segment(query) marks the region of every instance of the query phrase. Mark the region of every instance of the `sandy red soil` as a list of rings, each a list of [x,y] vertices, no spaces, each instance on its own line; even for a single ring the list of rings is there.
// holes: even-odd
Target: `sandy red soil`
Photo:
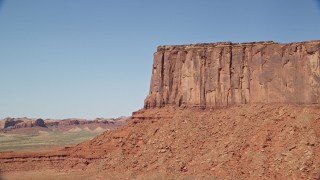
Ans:
[[[53,174],[65,172],[81,175],[89,174],[93,178],[132,179],[237,179],[320,179],[320,173],[320,106],[312,106],[257,104],[255,105],[243,105],[211,110],[187,109],[170,107],[141,110],[135,113],[128,124],[115,130],[106,132],[89,141],[84,142],[74,147],[66,148],[57,151],[38,153],[0,153],[0,168],[5,177],[13,177],[17,174],[32,172],[42,172],[48,170]]]

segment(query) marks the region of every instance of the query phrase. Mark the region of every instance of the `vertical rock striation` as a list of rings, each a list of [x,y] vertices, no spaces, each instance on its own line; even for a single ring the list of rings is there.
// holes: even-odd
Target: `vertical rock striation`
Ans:
[[[320,41],[311,41],[283,44],[270,41],[262,42],[236,43],[227,42],[170,46],[159,46],[157,50],[154,54],[154,60],[149,94],[145,100],[145,108],[161,107],[166,105],[170,105],[194,107],[211,107],[226,106],[235,104],[258,103],[293,103],[312,104],[320,102]]]

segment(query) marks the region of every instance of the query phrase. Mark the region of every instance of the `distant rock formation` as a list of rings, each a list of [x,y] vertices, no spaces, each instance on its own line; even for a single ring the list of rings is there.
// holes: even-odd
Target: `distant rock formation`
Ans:
[[[118,118],[107,118],[109,119],[102,118],[98,118],[93,120],[79,119],[74,118],[58,120],[56,119],[48,119],[44,120],[40,118],[36,119],[32,118],[7,118],[0,120],[0,130],[3,129],[16,129],[25,128],[40,127],[44,128],[57,127],[64,127],[82,125],[89,125],[93,126],[98,125],[96,126],[103,125],[116,125],[114,126],[125,124],[128,117],[120,117]]]
[[[2,121],[4,121],[3,124],[4,124],[3,127],[4,128],[17,127],[18,125],[18,124],[26,122],[28,122],[21,119],[9,118],[10,117],[6,118]]]
[[[19,118],[6,118],[2,120],[2,125],[0,129],[6,129],[10,128],[13,129],[18,128],[35,127],[47,127],[43,119],[37,119]]]
[[[291,43],[276,43],[271,41],[242,43],[233,43],[229,42],[170,46],[159,46],[157,50],[154,54],[154,60],[149,94],[145,100],[144,108],[162,107],[167,105],[199,107],[209,107],[226,106],[235,104],[258,103],[287,103],[310,104],[318,104],[320,101],[320,40],[316,41],[311,41]]]
[[[33,125],[35,126],[42,127],[46,127],[45,123],[43,119],[40,118],[35,120]]]

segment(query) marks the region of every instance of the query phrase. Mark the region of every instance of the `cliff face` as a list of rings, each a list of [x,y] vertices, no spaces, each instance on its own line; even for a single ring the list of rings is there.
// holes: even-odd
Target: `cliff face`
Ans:
[[[159,46],[157,50],[154,54],[154,61],[149,94],[145,100],[145,108],[160,107],[168,105],[199,107],[209,107],[226,106],[236,104],[257,103],[261,102],[266,103],[294,103],[311,104],[320,103],[320,40],[318,41],[312,41],[282,44],[269,41],[262,42],[236,43],[226,42],[220,43],[197,44],[173,46]]]

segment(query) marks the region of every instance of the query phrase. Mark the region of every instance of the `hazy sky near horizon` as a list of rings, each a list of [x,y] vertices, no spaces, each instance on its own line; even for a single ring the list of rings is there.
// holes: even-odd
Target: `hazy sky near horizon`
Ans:
[[[320,39],[320,4],[318,0],[229,0],[225,1],[219,0],[164,0],[160,1],[150,0],[97,0],[93,1],[83,0],[0,0],[0,118],[9,117],[27,117],[60,118],[77,117],[81,118],[114,117],[125,115],[131,115],[131,112],[143,107],[143,102],[148,93],[153,59],[153,55],[158,45],[226,41],[240,42],[251,41],[271,40],[281,42],[287,42]]]

